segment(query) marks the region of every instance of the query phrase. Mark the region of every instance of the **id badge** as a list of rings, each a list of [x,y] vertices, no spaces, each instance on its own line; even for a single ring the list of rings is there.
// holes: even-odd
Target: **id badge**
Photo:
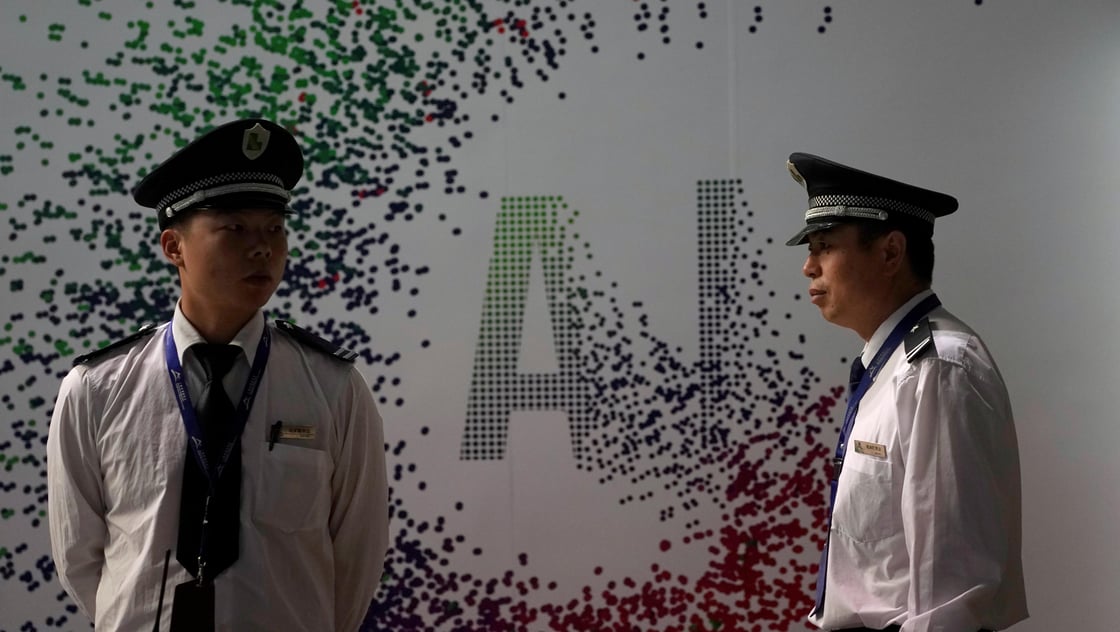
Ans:
[[[198,582],[192,579],[175,587],[170,625],[170,632],[213,632],[215,628],[214,612],[215,606],[215,594],[213,581],[200,586]]]

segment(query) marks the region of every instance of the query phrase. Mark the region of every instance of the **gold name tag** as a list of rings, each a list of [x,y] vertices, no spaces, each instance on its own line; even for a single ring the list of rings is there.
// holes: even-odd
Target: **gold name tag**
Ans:
[[[878,458],[886,458],[887,455],[886,446],[874,443],[855,440],[854,443],[855,450],[857,453]]]
[[[283,425],[277,437],[280,439],[303,440],[311,440],[315,438],[315,428],[310,426]]]

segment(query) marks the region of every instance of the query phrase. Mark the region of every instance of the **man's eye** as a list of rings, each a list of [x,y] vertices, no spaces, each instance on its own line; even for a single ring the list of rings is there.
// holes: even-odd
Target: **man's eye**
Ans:
[[[243,226],[239,224],[226,224],[225,229],[230,231],[239,232],[243,230]]]

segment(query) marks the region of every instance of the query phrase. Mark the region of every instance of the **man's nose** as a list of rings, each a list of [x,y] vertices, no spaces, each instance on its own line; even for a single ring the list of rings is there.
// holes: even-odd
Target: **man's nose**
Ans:
[[[810,254],[803,265],[802,269],[803,275],[811,279],[819,276],[819,265],[814,256]]]
[[[250,253],[251,258],[270,258],[272,254],[272,248],[266,231],[260,230],[252,231],[253,237]]]

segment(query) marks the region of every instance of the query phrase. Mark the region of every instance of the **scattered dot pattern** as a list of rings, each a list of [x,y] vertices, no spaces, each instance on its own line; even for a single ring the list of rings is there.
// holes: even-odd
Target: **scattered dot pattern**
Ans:
[[[753,8],[753,23],[748,27],[749,33],[757,33],[763,20],[762,6],[756,4]]]
[[[826,5],[823,10],[822,24],[818,26],[818,33],[825,33],[827,29],[826,26],[832,22],[833,16],[832,7]]]
[[[750,622],[768,621],[767,630],[787,630],[803,621],[816,571],[814,564],[824,528],[827,460],[834,431],[832,420],[842,387],[825,388],[800,353],[787,348],[805,345],[805,337],[783,330],[789,314],[773,315],[766,306],[776,294],[765,289],[765,253],[773,240],[754,236],[740,181],[707,180],[697,183],[699,358],[693,359],[659,339],[640,302],[620,303],[618,284],[604,281],[602,271],[587,272],[592,246],[575,232],[579,213],[558,196],[504,198],[498,220],[476,356],[471,402],[492,401],[493,415],[469,418],[461,452],[464,459],[503,458],[509,411],[521,409],[554,409],[568,413],[577,467],[603,484],[623,482],[618,504],[653,503],[661,521],[682,525],[682,538],[659,545],[662,554],[676,547],[694,547],[709,562],[701,577],[686,577],[652,563],[649,575],[612,581],[597,594],[584,585],[581,599],[519,609],[511,602],[508,616],[485,620],[494,629],[518,629],[532,623],[558,630],[748,630]],[[532,257],[540,257],[560,367],[552,376],[514,374]],[[523,384],[548,378],[586,388],[570,400]],[[451,629],[477,629],[458,611]],[[713,510],[723,517],[718,525],[703,523]],[[444,579],[438,576],[424,585],[434,591]],[[589,572],[601,576],[608,570],[598,566]]]

